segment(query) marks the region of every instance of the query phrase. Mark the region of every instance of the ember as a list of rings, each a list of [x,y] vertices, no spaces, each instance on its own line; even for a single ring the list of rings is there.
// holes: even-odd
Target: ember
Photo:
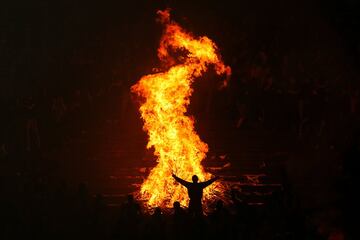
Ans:
[[[178,201],[183,205],[187,204],[188,200],[186,189],[176,184],[171,176],[173,172],[184,180],[191,180],[192,175],[198,175],[200,182],[209,179],[212,175],[206,172],[200,163],[205,159],[209,146],[201,140],[194,129],[194,118],[186,115],[187,110],[193,90],[191,86],[195,78],[201,77],[211,63],[214,67],[217,74],[226,74],[227,78],[224,82],[225,87],[231,71],[230,67],[224,65],[217,51],[217,46],[206,36],[195,38],[170,19],[169,9],[164,11],[158,11],[159,19],[165,27],[158,51],[158,58],[168,67],[165,71],[144,76],[131,88],[132,92],[141,97],[142,101],[140,108],[141,117],[144,121],[144,129],[148,134],[149,138],[147,148],[153,148],[158,162],[157,166],[153,168],[148,177],[143,183],[140,190],[140,198],[147,201],[149,207],[159,206],[164,207],[171,207],[174,201]],[[223,192],[223,186],[219,181],[204,190],[204,199],[211,199],[218,193]],[[169,53],[173,51],[187,52],[180,58],[176,59]]]

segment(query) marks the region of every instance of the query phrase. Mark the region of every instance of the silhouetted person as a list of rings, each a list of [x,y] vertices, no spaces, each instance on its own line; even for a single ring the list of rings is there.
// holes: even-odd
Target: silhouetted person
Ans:
[[[229,239],[232,233],[231,231],[229,219],[230,219],[230,215],[228,211],[224,206],[224,204],[222,200],[218,200],[216,203],[216,207],[214,212],[211,215],[211,235],[210,239]]]
[[[213,216],[214,216],[221,219],[222,218],[227,218],[229,214],[228,210],[224,207],[224,204],[222,200],[218,200],[216,203],[216,207],[214,213],[213,211]]]
[[[140,205],[135,201],[134,196],[130,194],[127,196],[127,200],[122,207],[121,212],[121,213],[118,224],[119,224],[119,228],[117,233],[115,234],[121,239],[125,238],[126,239],[134,239],[139,234],[138,229],[141,219],[141,210]]]
[[[175,201],[173,204],[173,211],[174,211],[173,213],[175,218],[184,218],[186,214],[184,209],[183,209],[178,201]]]
[[[219,178],[217,177],[216,177],[204,182],[198,182],[198,178],[195,174],[192,178],[192,183],[184,180],[180,178],[173,174],[174,179],[182,185],[186,187],[188,191],[189,199],[190,197],[189,208],[189,212],[191,215],[200,216],[202,215],[202,201],[203,189],[210,185],[211,184]]]
[[[103,195],[101,194],[96,194],[95,201],[93,207],[93,221],[94,225],[96,225],[100,223],[103,217],[104,213],[106,209],[106,206]]]
[[[91,222],[90,226],[93,239],[101,239],[105,233],[106,225],[107,227],[106,210],[106,204],[104,200],[104,198],[102,194],[96,194],[95,200],[93,203],[92,209]]]
[[[176,235],[176,239],[181,239],[184,234],[184,227],[186,220],[186,213],[184,209],[183,209],[178,201],[175,201],[173,204],[173,231]]]
[[[162,216],[162,212],[160,207],[156,207],[153,214],[152,215],[152,220],[158,225],[162,222],[163,218]]]
[[[161,240],[162,239],[166,239],[167,233],[167,223],[164,218],[163,214],[160,207],[156,207],[153,213],[150,217],[144,230],[142,231],[144,235],[139,239],[157,239]]]
[[[132,196],[131,194],[127,196],[127,201],[124,206],[123,213],[125,218],[129,221],[137,221],[140,216],[141,212],[140,206],[134,199],[133,194]]]

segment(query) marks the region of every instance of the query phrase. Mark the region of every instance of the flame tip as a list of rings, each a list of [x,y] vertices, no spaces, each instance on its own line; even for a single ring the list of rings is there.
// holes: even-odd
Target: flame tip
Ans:
[[[170,22],[170,18],[171,14],[170,15],[171,9],[172,8],[167,8],[163,10],[158,10],[157,13],[158,17],[158,21],[159,21],[164,24],[168,23]]]

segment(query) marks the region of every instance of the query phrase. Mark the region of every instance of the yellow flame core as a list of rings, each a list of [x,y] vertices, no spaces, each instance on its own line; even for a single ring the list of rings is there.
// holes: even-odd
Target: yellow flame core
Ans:
[[[205,158],[209,148],[194,131],[194,118],[185,115],[187,107],[190,103],[190,97],[193,91],[191,85],[195,78],[201,76],[207,69],[209,64],[213,64],[217,74],[225,74],[230,75],[230,67],[225,66],[217,52],[217,47],[208,37],[201,37],[197,39],[183,30],[177,23],[170,21],[170,11],[157,11],[161,21],[165,26],[158,51],[158,58],[168,65],[172,65],[167,71],[144,76],[131,88],[132,92],[142,97],[144,100],[140,107],[141,116],[144,121],[144,129],[148,134],[149,138],[147,148],[153,147],[157,159],[157,163],[141,186],[140,193],[141,199],[146,200],[149,207],[171,207],[174,201],[179,201],[182,205],[186,205],[189,199],[185,188],[176,183],[171,176],[173,172],[183,180],[191,181],[192,175],[198,175],[200,182],[209,179],[212,175],[205,172],[200,162]],[[186,55],[180,64],[174,65],[168,50],[186,50]],[[216,189],[221,188],[221,183],[216,182],[204,190],[204,199],[211,199]]]

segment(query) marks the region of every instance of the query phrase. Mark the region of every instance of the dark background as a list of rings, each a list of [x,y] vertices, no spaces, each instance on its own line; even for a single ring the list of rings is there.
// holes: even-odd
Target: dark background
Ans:
[[[173,19],[196,36],[206,35],[216,43],[225,63],[232,68],[232,77],[228,88],[219,91],[220,78],[211,71],[195,82],[189,113],[196,117],[195,127],[202,139],[209,144],[210,151],[204,163],[206,170],[222,177],[225,182],[232,184],[244,201],[252,206],[266,206],[279,188],[283,190],[286,211],[301,213],[305,224],[315,226],[317,233],[330,238],[331,234],[342,232],[350,236],[357,230],[353,219],[358,200],[356,193],[360,154],[359,64],[360,58],[360,2],[355,0],[253,1],[179,1],[90,1],[1,1],[0,6],[0,169],[1,209],[16,223],[7,229],[23,229],[26,235],[47,234],[58,226],[66,225],[73,213],[82,221],[88,217],[72,210],[82,209],[77,200],[87,197],[96,203],[101,197],[113,216],[128,193],[136,193],[140,184],[156,163],[151,149],[146,151],[146,138],[138,111],[138,99],[130,93],[130,87],[142,76],[161,66],[156,54],[163,27],[156,21],[156,10],[171,7]],[[265,229],[269,222],[258,212],[253,229]],[[105,224],[114,227],[114,219],[110,217]],[[35,110],[27,111],[29,103],[35,103]],[[45,221],[50,215],[59,221]],[[109,230],[99,226],[103,235]],[[82,232],[81,227],[72,231]],[[84,230],[90,226],[83,223]],[[31,125],[35,119],[37,126]]]

